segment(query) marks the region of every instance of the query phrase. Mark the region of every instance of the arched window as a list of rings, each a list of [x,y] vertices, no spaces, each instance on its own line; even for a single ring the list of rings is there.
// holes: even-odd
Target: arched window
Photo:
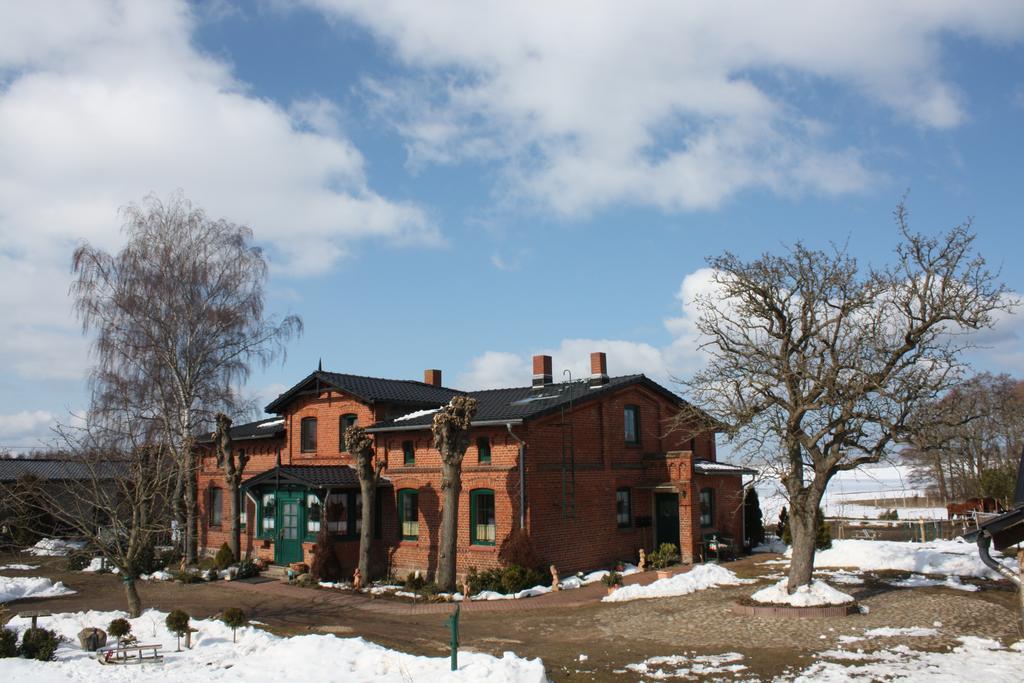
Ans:
[[[306,417],[301,420],[300,427],[300,448],[301,452],[315,452],[317,449],[317,418],[313,417]]]
[[[345,435],[348,428],[357,425],[358,421],[358,415],[350,413],[348,414],[344,414],[339,417],[339,451],[342,452],[348,451],[345,440]]]
[[[418,492],[414,489],[403,489],[398,491],[397,497],[398,509],[398,518],[402,540],[418,540]]]
[[[496,536],[495,502],[494,491],[489,489],[478,489],[470,492],[470,534],[471,544],[480,545],[494,545]]]

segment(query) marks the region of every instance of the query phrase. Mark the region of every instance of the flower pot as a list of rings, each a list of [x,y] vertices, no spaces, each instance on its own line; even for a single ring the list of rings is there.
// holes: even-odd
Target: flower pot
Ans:
[[[619,585],[615,585],[611,586],[607,586],[607,592],[609,595],[616,591],[619,587]]]
[[[665,579],[670,578],[673,574],[672,570],[666,569],[658,569],[656,571],[658,579]]]

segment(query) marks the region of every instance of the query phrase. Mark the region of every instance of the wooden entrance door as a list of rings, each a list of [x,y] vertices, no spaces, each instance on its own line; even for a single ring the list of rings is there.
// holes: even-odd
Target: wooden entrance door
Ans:
[[[292,492],[280,491],[277,495],[277,512],[275,521],[277,532],[275,541],[275,563],[279,565],[287,565],[294,562],[301,562],[303,558],[302,541],[304,496],[303,492]]]
[[[665,543],[671,543],[679,550],[680,542],[679,509],[679,497],[677,493],[655,493],[655,528],[656,548]]]

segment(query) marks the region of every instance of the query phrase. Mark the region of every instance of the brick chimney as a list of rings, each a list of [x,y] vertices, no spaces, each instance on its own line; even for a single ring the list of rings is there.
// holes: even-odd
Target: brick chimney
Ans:
[[[424,372],[424,383],[438,387],[442,386],[442,371],[439,369],[426,369]]]
[[[605,385],[609,380],[607,369],[607,361],[605,352],[594,352],[590,354],[591,372],[589,383],[592,386]]]
[[[552,360],[551,356],[545,355],[535,355],[533,358],[533,380],[532,384],[534,388],[547,386],[552,384],[553,377],[552,372]]]

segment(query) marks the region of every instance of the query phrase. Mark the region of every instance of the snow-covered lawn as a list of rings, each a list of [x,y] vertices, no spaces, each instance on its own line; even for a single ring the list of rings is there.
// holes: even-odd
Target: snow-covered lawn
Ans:
[[[747,669],[746,665],[739,663],[745,658],[742,654],[733,652],[716,655],[677,655],[652,657],[642,662],[625,666],[627,671],[641,674],[652,679],[680,678],[687,680],[719,674],[737,674]],[[713,680],[729,680],[724,677],[716,676]]]
[[[143,643],[163,643],[166,655],[164,663],[126,666],[103,666],[76,645],[77,632],[88,626],[106,627],[113,618],[126,616],[120,612],[82,612],[40,617],[40,625],[57,631],[70,640],[59,648],[56,661],[47,663],[18,659],[0,659],[0,680],[45,683],[73,680],[136,681],[243,681],[284,680],[357,682],[368,681],[394,682],[417,681],[447,682],[470,681],[541,683],[547,680],[543,664],[539,659],[528,660],[507,652],[500,658],[478,653],[460,652],[458,672],[449,671],[449,657],[422,657],[391,650],[359,638],[341,638],[331,635],[306,635],[282,638],[253,627],[238,629],[238,644],[232,643],[232,631],[217,620],[193,620],[191,626],[199,630],[193,635],[193,650],[175,653],[175,638],[164,626],[165,613],[151,610],[131,621],[134,635]],[[20,631],[28,627],[29,620],[15,617],[8,625]]]
[[[76,593],[59,582],[55,584],[48,578],[36,577],[12,577],[0,576],[0,604],[14,600],[29,598],[43,598],[56,597]]]
[[[919,574],[913,574],[905,579],[891,580],[885,582],[893,586],[903,588],[910,588],[940,586],[968,592],[974,592],[979,590],[978,586],[971,584],[964,584],[957,575],[952,575],[948,576],[943,580],[931,579]]]
[[[601,599],[605,602],[622,602],[640,599],[650,599],[680,596],[721,585],[738,585],[754,582],[750,579],[741,579],[733,572],[716,564],[695,565],[690,571],[659,580],[645,586],[636,584],[622,587]]]
[[[0,571],[4,570],[25,571],[33,570],[39,568],[39,565],[18,564],[17,563],[13,564],[9,564],[0,566]]]
[[[862,571],[896,570],[924,574],[951,575],[982,578],[999,578],[998,574],[984,565],[979,557],[976,545],[959,540],[938,540],[926,543],[857,540],[834,540],[832,548],[817,552],[815,559],[815,567],[856,568]],[[1016,559],[1003,560],[1015,572],[1017,568]]]
[[[853,602],[853,597],[835,589],[820,580],[813,580],[810,585],[799,586],[795,592],[791,594],[787,591],[788,578],[783,578],[778,582],[754,593],[751,597],[756,602],[791,606],[796,607],[806,607],[847,604]]]

